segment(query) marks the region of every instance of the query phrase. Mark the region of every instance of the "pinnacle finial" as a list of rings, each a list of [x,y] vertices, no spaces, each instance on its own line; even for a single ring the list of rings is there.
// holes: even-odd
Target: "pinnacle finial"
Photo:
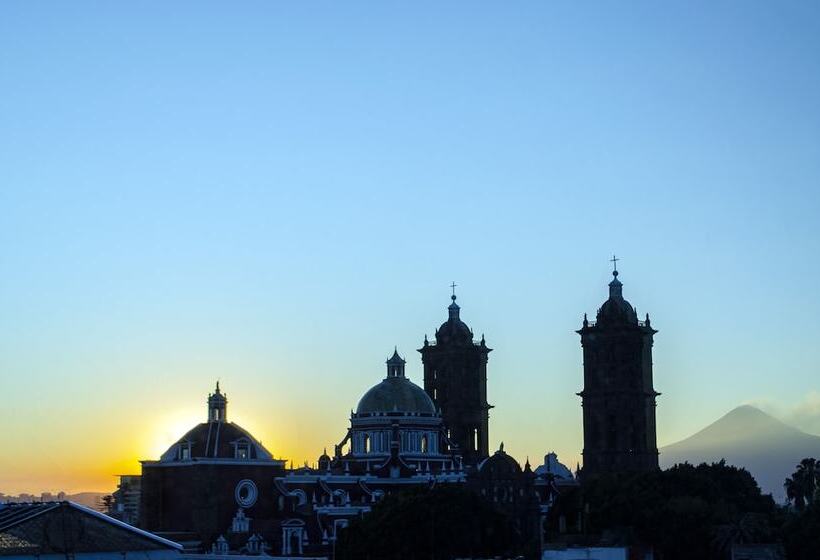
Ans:
[[[613,254],[613,258],[609,261],[613,263],[613,276],[618,277],[617,262],[622,259],[620,259],[615,256],[615,254]]]
[[[452,282],[450,286],[452,290],[451,300],[454,301],[456,300],[455,287],[456,289],[457,285],[455,282]]]

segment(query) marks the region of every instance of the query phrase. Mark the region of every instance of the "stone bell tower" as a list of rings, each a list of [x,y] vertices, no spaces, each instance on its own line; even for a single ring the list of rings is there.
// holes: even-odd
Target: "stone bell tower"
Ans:
[[[460,319],[460,308],[456,303],[455,291],[451,298],[452,302],[448,309],[448,319],[436,330],[434,343],[425,338],[421,352],[424,369],[424,389],[441,412],[450,441],[456,445],[465,465],[477,464],[481,460],[489,456],[488,432],[489,420],[489,409],[493,407],[487,403],[487,366],[488,354],[493,350],[487,347],[483,335],[479,343],[474,342],[472,330]]]
[[[609,286],[609,297],[598,310],[595,323],[588,321],[585,314],[582,328],[578,332],[583,350],[584,388],[578,395],[582,398],[584,439],[582,476],[586,476],[609,472],[646,471],[659,469],[656,436],[656,397],[660,394],[653,388],[653,369],[652,356],[653,338],[657,331],[652,328],[648,313],[645,320],[639,322],[636,311],[623,297],[616,265]],[[613,263],[617,265],[617,259],[613,256]]]

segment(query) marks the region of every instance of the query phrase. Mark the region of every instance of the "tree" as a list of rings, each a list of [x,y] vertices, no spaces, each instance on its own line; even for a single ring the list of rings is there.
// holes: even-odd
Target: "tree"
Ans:
[[[784,486],[789,500],[798,510],[802,510],[808,505],[812,504],[817,497],[818,489],[820,486],[820,465],[816,459],[812,458],[804,458],[796,468],[798,468],[793,475],[785,480]]]
[[[783,529],[783,534],[786,551],[790,560],[816,560],[820,545],[820,477],[820,461],[813,458],[805,458],[800,462],[792,476],[786,479],[784,486],[787,492],[787,496],[794,507],[787,514]]]
[[[97,498],[96,507],[97,510],[110,516],[114,517],[116,513],[115,500],[112,494],[107,494],[109,495],[104,495]]]
[[[388,496],[374,507],[370,513],[355,521],[346,529],[341,532],[336,551],[338,559],[426,559],[445,560],[458,557],[488,557],[509,552],[512,547],[512,528],[509,520],[484,499],[464,488],[452,486],[438,486],[432,489],[418,489],[399,492]]]
[[[754,479],[746,470],[727,465],[722,461],[711,465],[703,464],[696,466],[686,463],[675,466],[665,471],[605,476],[583,482],[584,499],[589,504],[588,529],[592,532],[611,535],[619,544],[648,544],[654,547],[659,557],[669,560],[689,558],[723,559],[733,543],[770,541],[778,512],[771,496],[762,495]]]

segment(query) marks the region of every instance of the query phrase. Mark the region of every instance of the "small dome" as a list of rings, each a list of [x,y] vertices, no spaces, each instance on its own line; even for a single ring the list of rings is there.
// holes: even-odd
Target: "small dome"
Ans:
[[[387,378],[366,392],[359,402],[356,412],[358,414],[389,413],[393,412],[435,414],[436,410],[433,402],[424,390],[403,376],[396,376]]]
[[[609,285],[610,297],[601,307],[598,311],[597,316],[598,325],[625,324],[638,325],[637,313],[629,302],[623,298],[622,291],[622,284],[617,277],[619,272],[613,271],[613,279]]]
[[[491,456],[483,460],[478,466],[479,472],[483,474],[488,474],[492,476],[496,476],[513,475],[521,473],[522,469],[516,460],[505,452],[502,441],[499,449]]]
[[[469,327],[460,319],[460,308],[455,301],[457,296],[453,295],[451,304],[448,308],[448,320],[442,324],[436,332],[436,337],[437,343],[444,343],[471,344],[473,339],[473,334]]]

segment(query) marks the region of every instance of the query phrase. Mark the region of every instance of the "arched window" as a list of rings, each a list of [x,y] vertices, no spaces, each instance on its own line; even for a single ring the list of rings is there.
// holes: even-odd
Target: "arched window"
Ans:
[[[371,440],[369,434],[364,434],[363,439],[363,452],[366,453],[370,453],[371,451]]]
[[[478,450],[479,445],[479,441],[478,432],[479,434],[478,428],[474,428],[473,431],[473,445],[472,449],[474,450]]]
[[[428,453],[428,438],[426,434],[423,434],[421,438],[421,452],[424,453]]]

